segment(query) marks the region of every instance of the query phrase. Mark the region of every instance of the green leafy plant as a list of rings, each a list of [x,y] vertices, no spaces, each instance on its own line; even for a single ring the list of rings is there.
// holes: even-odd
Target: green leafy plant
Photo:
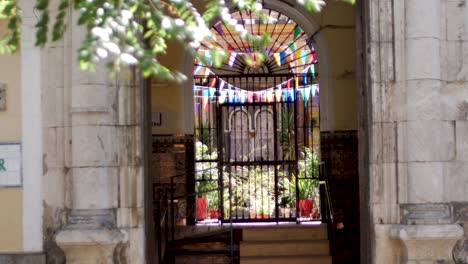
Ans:
[[[209,55],[197,54],[197,50],[205,40],[213,39],[213,35],[207,25],[215,19],[221,19],[229,28],[233,32],[237,33],[244,43],[250,43],[256,52],[255,59],[265,60],[266,55],[262,47],[271,42],[271,37],[267,34],[251,35],[242,24],[233,18],[224,0],[206,0],[204,7],[200,8],[194,5],[188,0],[167,1],[159,0],[126,0],[104,1],[70,0],[59,0],[57,5],[53,6],[49,5],[50,0],[35,0],[35,14],[38,18],[36,36],[36,45],[42,47],[48,42],[62,39],[66,30],[71,22],[70,15],[74,11],[78,16],[77,23],[85,29],[85,37],[78,52],[79,63],[82,69],[91,70],[95,68],[95,64],[100,61],[106,61],[109,71],[118,71],[124,66],[135,65],[140,68],[144,77],[153,76],[181,81],[187,79],[179,72],[171,69],[161,62],[160,57],[166,54],[168,47],[174,43],[179,43],[192,55],[198,57],[205,65],[211,57],[214,65],[218,66],[228,59],[228,52],[214,45],[209,48]],[[7,19],[8,31],[0,39],[0,53],[8,53],[15,52],[19,46],[21,17],[21,11],[16,0],[0,0],[0,19]],[[254,12],[264,21],[270,18],[262,12],[263,6],[261,0],[232,0],[234,9]],[[295,0],[307,10],[316,12],[320,11],[325,4],[325,0]],[[244,58],[247,63],[253,63],[253,56],[249,55]],[[352,4],[355,0],[341,0]],[[56,14],[51,19],[51,13]]]

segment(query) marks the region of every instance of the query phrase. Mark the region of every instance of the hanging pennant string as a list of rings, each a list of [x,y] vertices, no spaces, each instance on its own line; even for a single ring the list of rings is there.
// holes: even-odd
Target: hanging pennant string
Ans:
[[[215,30],[222,36],[225,36],[225,33],[223,29],[222,30],[222,26],[221,23],[218,23],[218,24],[214,26]]]
[[[312,86],[312,96],[315,96],[316,94],[316,86],[318,85],[314,84]]]
[[[238,92],[239,100],[242,104],[243,103],[245,102],[245,95],[243,91],[239,91],[241,92]]]
[[[294,39],[295,41],[300,34],[301,30],[301,29],[297,24],[294,29]]]
[[[295,88],[298,88],[299,86],[299,79],[296,75],[296,77],[294,77],[295,81]]]
[[[211,88],[207,89],[209,90],[209,95],[212,99],[213,98],[216,92],[216,88],[209,87]]]
[[[205,56],[207,59],[209,65],[212,66],[213,62],[213,60],[209,50],[206,50],[205,52]]]
[[[228,92],[229,102],[232,102],[230,103],[234,102],[234,91],[229,88]]]
[[[293,54],[296,50],[296,47],[294,43],[295,42],[290,42],[288,46],[287,46],[291,51]]]
[[[248,102],[251,103],[253,102],[253,92],[249,91],[248,92]]]
[[[307,72],[303,72],[302,75],[303,73],[303,84],[306,85],[307,85],[308,80],[306,79],[308,79],[307,74]]]
[[[289,92],[290,92],[290,96],[292,101],[295,101],[295,93],[294,89],[290,89]]]
[[[311,72],[314,77],[315,75],[315,66],[316,65],[312,64],[310,66],[310,72]]]
[[[262,101],[261,100],[261,96],[262,96],[261,92],[254,92],[257,103],[258,102]]]
[[[203,63],[202,62],[198,62],[200,63],[196,64],[195,63],[196,67],[194,71],[194,74],[198,74],[196,73],[203,67]]]
[[[220,92],[220,96],[218,98],[220,104],[224,103],[226,99],[226,97],[227,91],[225,90],[221,90]]]
[[[207,110],[208,100],[209,94],[208,90],[203,90],[202,97],[202,103],[203,109]]]
[[[280,87],[279,89],[275,90],[276,100],[278,102],[280,102],[282,98],[282,91]]]
[[[220,84],[219,88],[220,90],[224,88],[225,83],[224,80],[220,80]]]
[[[301,51],[296,51],[295,53],[294,51],[294,56],[295,56],[294,60],[297,61],[301,60],[302,63],[301,57],[302,53]]]
[[[274,102],[275,98],[274,91],[270,90],[269,92],[268,90],[268,102]]]
[[[306,61],[308,52],[304,50],[301,50],[300,53],[301,64],[304,65],[306,64]]]
[[[231,52],[229,58],[228,65],[231,67],[233,67],[234,64],[237,56],[237,53],[235,52]]]
[[[304,88],[305,93],[305,97],[304,100],[306,103],[306,105],[310,97],[311,88],[312,87],[308,86]]]
[[[288,79],[287,82],[287,89],[290,89],[290,85],[291,87],[290,83],[291,79]]]
[[[291,100],[288,95],[289,95],[289,91],[285,89],[286,90],[281,91],[283,92],[284,100],[287,101],[291,101]]]
[[[285,52],[281,52],[280,55],[280,63],[281,65],[285,62],[284,61],[286,54]]]
[[[282,66],[281,65],[280,53],[279,55],[279,53],[275,53],[273,54],[276,64],[277,62],[278,67]]]
[[[312,62],[315,63],[317,62],[317,54],[318,53],[314,52],[312,54]]]

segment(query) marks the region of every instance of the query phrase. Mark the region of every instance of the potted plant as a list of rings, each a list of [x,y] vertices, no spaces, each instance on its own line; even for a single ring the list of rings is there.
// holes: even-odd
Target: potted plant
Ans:
[[[313,202],[312,195],[312,191],[314,186],[313,181],[312,179],[299,179],[297,184],[298,184],[299,195],[298,207],[299,217],[308,217],[311,215],[312,211]]]
[[[199,181],[197,187],[196,209],[196,217],[198,221],[201,221],[207,218],[207,194],[212,190],[216,188],[216,184],[213,182],[209,180],[202,180],[204,181]]]
[[[212,219],[219,219],[220,215],[219,207],[220,203],[219,198],[219,194],[217,190],[215,191],[211,191],[206,194],[208,206],[208,212],[211,220]]]

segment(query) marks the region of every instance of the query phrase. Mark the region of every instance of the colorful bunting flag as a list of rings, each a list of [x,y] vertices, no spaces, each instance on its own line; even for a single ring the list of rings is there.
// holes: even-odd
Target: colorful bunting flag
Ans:
[[[224,103],[226,99],[226,97],[227,91],[223,90],[221,91],[220,92],[220,96],[218,97],[219,101],[220,104]]]
[[[281,61],[280,54],[278,53],[274,53],[273,55],[276,62],[279,68],[281,65]]]
[[[248,94],[248,102],[251,103],[253,102],[253,92],[249,91]]]
[[[294,29],[294,40],[296,40],[299,35],[301,31],[300,27],[297,25],[296,25]]]
[[[260,102],[261,100],[261,96],[262,96],[261,92],[255,92],[255,97],[257,102]]]
[[[310,86],[306,86],[308,87],[304,88],[305,92],[305,95],[304,102],[307,104],[308,101],[310,96],[311,87]]]
[[[203,109],[207,110],[205,109],[207,109],[208,99],[209,99],[208,97],[209,95],[208,90],[203,90],[202,103]]]
[[[284,62],[285,56],[286,55],[285,52],[281,52],[280,55],[280,64],[281,66]]]
[[[295,88],[298,88],[299,86],[299,79],[296,75],[296,77],[294,77],[295,81]]]
[[[278,102],[280,102],[282,97],[282,91],[280,87],[279,89],[275,90],[276,100]]]
[[[296,51],[295,54],[295,60],[299,61],[298,62],[298,64],[301,58],[301,53],[302,55],[301,51]]]
[[[244,103],[245,101],[245,92],[244,91],[240,91],[239,95],[239,99],[241,103]]]
[[[224,88],[225,82],[222,80],[220,80],[220,84],[219,88],[220,90]]]
[[[216,88],[214,88],[210,87],[209,90],[209,95],[210,97],[214,97],[216,90]]]
[[[218,24],[214,26],[214,27],[218,33],[222,36],[225,36],[225,34],[222,28],[222,27],[221,23],[218,23]]]
[[[229,58],[228,64],[231,68],[235,62],[237,55],[237,53],[235,52],[231,52]]]
[[[290,89],[289,91],[290,93],[290,97],[293,102],[295,99],[295,90],[294,89]]]
[[[308,80],[307,73],[308,72],[303,72],[303,84],[306,85],[307,85]]]
[[[288,93],[289,95],[288,90],[283,90],[283,94],[284,98],[285,101],[289,101],[290,99],[288,95]]]
[[[209,65],[211,66],[213,64],[213,60],[212,58],[209,50],[206,50],[205,52],[205,56],[207,59]]]
[[[312,86],[312,96],[315,96],[316,94],[316,86],[314,83]]]
[[[300,58],[301,56],[301,64],[304,65],[306,64],[307,55],[307,51],[303,50],[301,52]]]
[[[316,65],[312,64],[310,66],[310,72],[313,74],[311,75],[315,75],[315,66]]]

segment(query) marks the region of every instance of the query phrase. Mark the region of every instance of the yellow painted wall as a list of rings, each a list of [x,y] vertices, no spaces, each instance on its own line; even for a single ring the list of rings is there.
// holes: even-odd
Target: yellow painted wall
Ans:
[[[0,188],[0,248],[0,252],[17,252],[22,250],[22,188]]]
[[[7,87],[7,111],[0,111],[0,142],[21,142],[21,95],[20,84],[21,80],[20,69],[20,54],[13,55],[0,55],[0,82],[6,83]],[[0,252],[16,252],[22,250],[22,188],[0,188]],[[0,36],[5,29],[5,24],[0,21]]]

